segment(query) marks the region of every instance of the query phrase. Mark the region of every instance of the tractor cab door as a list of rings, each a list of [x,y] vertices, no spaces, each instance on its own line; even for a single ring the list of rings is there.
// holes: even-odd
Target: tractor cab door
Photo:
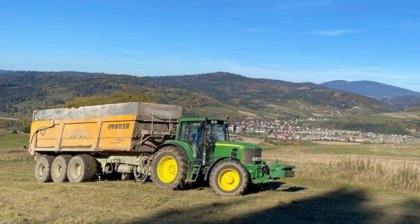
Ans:
[[[179,139],[180,140],[188,143],[193,153],[193,157],[196,158],[201,158],[203,151],[205,147],[205,125],[201,122],[184,122],[182,123],[181,123]]]

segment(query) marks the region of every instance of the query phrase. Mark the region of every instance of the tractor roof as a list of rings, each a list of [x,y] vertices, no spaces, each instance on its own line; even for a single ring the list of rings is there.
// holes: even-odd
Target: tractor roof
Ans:
[[[222,119],[213,118],[201,117],[196,117],[192,118],[182,118],[181,117],[180,122],[199,122],[210,121],[214,120],[219,121],[223,121],[223,122],[226,120]]]

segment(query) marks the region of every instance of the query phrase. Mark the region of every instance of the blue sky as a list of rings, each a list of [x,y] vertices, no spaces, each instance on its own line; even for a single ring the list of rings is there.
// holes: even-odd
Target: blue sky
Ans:
[[[141,1],[111,0],[25,1],[1,0],[0,5],[0,69],[23,70],[60,71],[66,70],[137,75],[174,75],[226,71],[250,76],[277,79],[296,82],[321,82],[339,79],[352,80],[373,80],[420,91],[420,1],[339,0],[237,1],[232,0],[190,1]]]

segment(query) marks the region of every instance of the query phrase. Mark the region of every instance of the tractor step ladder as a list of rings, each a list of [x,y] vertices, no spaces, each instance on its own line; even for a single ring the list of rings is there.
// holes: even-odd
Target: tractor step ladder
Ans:
[[[199,162],[193,162],[190,167],[192,168],[191,176],[191,180],[194,182],[196,181],[200,173],[201,167],[202,167],[201,162],[197,161]]]

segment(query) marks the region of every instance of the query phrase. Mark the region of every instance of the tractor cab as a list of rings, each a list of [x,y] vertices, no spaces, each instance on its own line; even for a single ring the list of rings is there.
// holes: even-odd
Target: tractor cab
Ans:
[[[223,120],[203,118],[184,118],[179,121],[176,140],[182,141],[188,143],[191,148],[193,152],[193,157],[196,158],[206,160],[211,159],[213,154],[216,142],[221,141],[229,141],[228,122]]]
[[[204,118],[184,118],[179,121],[177,140],[187,143],[192,152],[194,158],[202,162],[202,165],[208,165],[218,160],[225,158],[231,158],[239,160],[246,164],[251,164],[261,162],[261,148],[255,145],[241,142],[229,141],[228,122],[224,120]]]

